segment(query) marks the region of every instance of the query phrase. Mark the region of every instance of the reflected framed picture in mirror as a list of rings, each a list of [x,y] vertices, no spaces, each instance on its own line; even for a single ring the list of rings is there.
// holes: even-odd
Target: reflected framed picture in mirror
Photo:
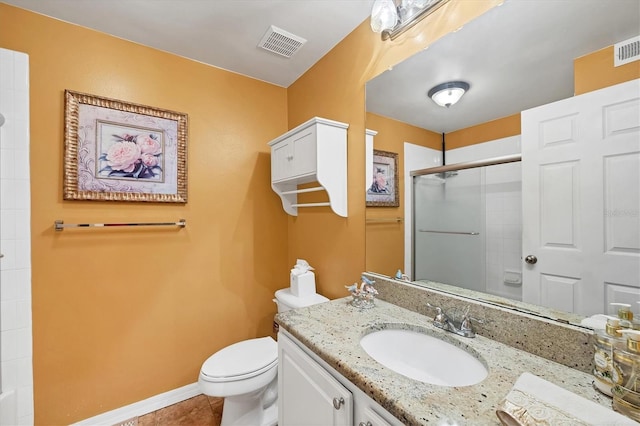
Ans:
[[[374,150],[373,157],[373,164],[372,179],[366,193],[366,207],[399,207],[398,174],[398,154],[396,153],[378,150]]]

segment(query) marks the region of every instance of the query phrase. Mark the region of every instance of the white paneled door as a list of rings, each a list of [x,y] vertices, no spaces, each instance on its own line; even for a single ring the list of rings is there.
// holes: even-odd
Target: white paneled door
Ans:
[[[634,80],[522,112],[523,235],[523,301],[586,315],[607,312],[607,304],[613,302],[635,303],[640,300],[640,80]]]

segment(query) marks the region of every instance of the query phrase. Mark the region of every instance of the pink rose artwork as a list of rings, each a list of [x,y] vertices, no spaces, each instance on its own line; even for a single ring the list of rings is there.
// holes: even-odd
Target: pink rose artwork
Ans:
[[[108,165],[114,170],[127,172],[131,172],[134,170],[136,161],[140,158],[141,150],[135,142],[122,141],[114,144],[109,147],[106,157]]]
[[[146,154],[156,155],[161,153],[162,149],[160,142],[149,135],[139,135],[136,140],[137,145],[140,145],[141,153]]]
[[[162,144],[157,134],[149,133],[123,133],[112,135],[113,141],[98,159],[103,161],[107,164],[99,170],[99,175],[104,178],[108,178],[119,179],[123,178],[141,180],[158,180],[161,176],[162,170],[160,157],[162,156]]]

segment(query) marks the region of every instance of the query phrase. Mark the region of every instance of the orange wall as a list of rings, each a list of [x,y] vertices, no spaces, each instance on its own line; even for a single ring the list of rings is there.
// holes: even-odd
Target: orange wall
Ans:
[[[574,60],[574,86],[575,94],[577,95],[635,79],[640,78],[640,61],[631,62],[618,67],[614,67],[614,47],[610,46]]]
[[[520,113],[494,120],[474,126],[445,134],[445,140],[446,150],[454,149],[507,137],[512,136],[520,135],[521,128]]]
[[[441,151],[441,145],[442,135],[376,114],[366,113],[366,124],[367,128],[378,132],[374,139],[374,149],[393,152],[398,154],[399,200],[400,207],[366,207],[366,220],[385,219],[400,217],[404,219],[405,209],[404,193],[405,189],[404,174],[404,143],[408,142]],[[393,276],[398,269],[404,269],[404,223],[392,222],[366,222],[366,270]],[[388,247],[394,247],[390,251]]]
[[[288,126],[292,128],[314,116],[319,116],[348,123],[348,218],[342,218],[323,208],[307,209],[288,220],[288,260],[292,265],[298,257],[306,259],[316,268],[317,286],[319,291],[331,298],[346,296],[344,285],[355,282],[366,268],[365,247],[365,183],[364,178],[365,148],[365,85],[368,80],[428,46],[436,40],[497,5],[502,0],[465,1],[461,0],[452,0],[395,40],[382,41],[379,35],[370,31],[369,22],[365,21],[292,85],[287,89],[288,109]]]
[[[275,306],[271,300],[276,289],[288,286],[287,220],[279,199],[270,188],[270,157],[267,142],[288,129],[286,89],[274,86],[0,3],[0,47],[28,53],[30,57],[32,290],[35,423],[40,425],[69,424],[196,381],[202,362],[218,349],[238,340],[271,334]],[[69,89],[187,113],[189,117],[188,162],[188,204],[62,201],[64,90]],[[105,230],[95,229],[53,231],[53,220],[63,219],[66,223],[116,221],[172,221],[183,217],[187,222],[186,229]]]

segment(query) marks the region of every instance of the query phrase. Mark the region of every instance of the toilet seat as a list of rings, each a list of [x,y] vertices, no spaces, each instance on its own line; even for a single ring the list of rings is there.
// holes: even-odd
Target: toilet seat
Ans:
[[[211,356],[205,361],[201,369],[201,376],[206,380],[212,382],[226,382],[242,380],[257,376],[273,368],[277,365],[277,343],[270,337],[264,337],[242,341],[231,345],[222,349]]]

